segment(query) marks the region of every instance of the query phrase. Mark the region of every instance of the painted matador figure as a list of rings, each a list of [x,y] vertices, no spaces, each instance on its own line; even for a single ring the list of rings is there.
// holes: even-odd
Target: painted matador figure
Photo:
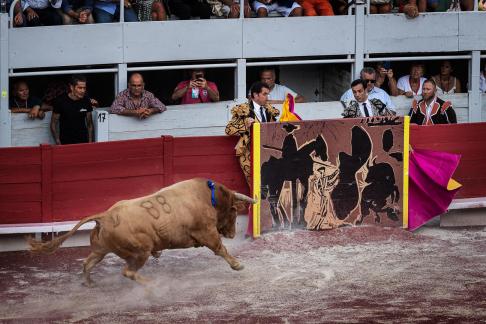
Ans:
[[[232,114],[232,118],[227,125],[225,131],[227,135],[233,135],[237,134],[241,137],[235,147],[236,152],[244,175],[249,186],[251,187],[251,150],[250,131],[251,125],[248,119],[252,119],[256,122],[272,122],[276,121],[276,117],[280,114],[279,110],[273,107],[268,103],[262,106],[265,113],[265,120],[262,121],[260,113],[255,114],[254,105],[253,101],[251,99],[250,102],[238,105],[232,108],[231,112]]]

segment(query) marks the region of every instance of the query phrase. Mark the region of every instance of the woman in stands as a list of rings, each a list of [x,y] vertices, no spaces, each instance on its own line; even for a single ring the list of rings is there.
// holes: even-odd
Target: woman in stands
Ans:
[[[167,20],[167,15],[165,7],[161,0],[133,0],[133,6],[136,13],[139,21],[163,21]]]
[[[441,64],[440,69],[440,73],[432,77],[437,85],[437,93],[440,95],[444,95],[463,92],[461,90],[461,84],[459,79],[452,75],[453,69],[450,61],[444,60]]]
[[[17,81],[13,86],[13,92],[10,98],[9,106],[12,113],[28,113],[29,118],[33,119],[37,118],[39,119],[43,119],[45,115],[44,111],[40,109],[41,107],[41,100],[33,96],[30,96],[30,91],[28,86],[26,82],[22,81]]]

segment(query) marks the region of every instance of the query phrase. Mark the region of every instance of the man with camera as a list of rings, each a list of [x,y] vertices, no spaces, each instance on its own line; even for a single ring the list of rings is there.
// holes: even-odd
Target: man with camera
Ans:
[[[176,87],[171,97],[173,101],[180,101],[180,104],[191,104],[212,102],[216,102],[220,100],[219,92],[217,87],[215,83],[206,80],[204,70],[200,69],[194,69],[191,73],[191,78],[192,79],[180,82]]]

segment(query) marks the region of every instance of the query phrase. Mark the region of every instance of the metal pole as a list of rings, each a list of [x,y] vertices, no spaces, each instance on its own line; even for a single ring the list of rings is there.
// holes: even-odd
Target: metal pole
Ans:
[[[156,66],[134,67],[129,67],[128,66],[127,71],[151,71],[170,70],[191,69],[202,68],[206,69],[211,68],[218,68],[237,67],[237,63],[222,63],[220,64],[204,64],[182,65],[178,65],[160,66]]]
[[[435,55],[437,56],[411,56],[389,57],[369,58],[365,58],[365,62],[369,62],[390,61],[412,61],[439,60],[454,60],[471,59],[471,55],[443,55],[439,56]]]
[[[246,66],[257,66],[278,65],[297,65],[318,64],[343,63],[350,63],[354,62],[354,59],[350,58],[346,58],[348,59],[332,59],[310,60],[305,60],[295,61],[297,60],[289,61],[275,61],[253,62],[248,62],[247,61]]]
[[[124,22],[124,0],[120,0],[119,5],[120,6],[119,9],[119,22],[122,23]]]
[[[64,70],[52,71],[54,70],[47,71],[25,72],[10,72],[9,75],[10,77],[33,76],[50,75],[54,75],[77,74],[79,73],[84,74],[105,73],[110,72],[115,72],[119,71],[115,68],[105,68],[103,69],[80,69]]]
[[[14,0],[11,5],[9,12],[9,18],[10,16],[9,23],[9,27],[12,28],[13,28],[14,15],[14,11],[15,5],[21,0]]]
[[[9,61],[8,56],[9,52],[8,47],[8,27],[9,21],[8,14],[2,13],[0,16],[0,93],[0,147],[7,147],[11,146],[11,115],[9,109],[8,95],[9,91],[9,79],[8,75]]]
[[[235,70],[235,98],[237,98],[239,102],[240,101],[244,101],[247,96],[246,89],[246,60],[244,59],[237,59],[237,66]]]
[[[127,71],[127,64],[118,64],[117,82],[115,92],[115,96],[120,92],[126,89],[127,89],[128,80]]]
[[[353,78],[360,78],[360,72],[364,66],[365,38],[365,23],[364,6],[358,4],[358,0],[355,9],[355,55],[354,74]]]
[[[480,69],[480,51],[472,51],[472,58],[469,62],[469,87],[468,91],[469,107],[469,122],[481,122],[481,107],[479,87]]]
[[[238,0],[240,1],[239,5],[240,9],[239,19],[244,19],[244,1],[246,0]]]

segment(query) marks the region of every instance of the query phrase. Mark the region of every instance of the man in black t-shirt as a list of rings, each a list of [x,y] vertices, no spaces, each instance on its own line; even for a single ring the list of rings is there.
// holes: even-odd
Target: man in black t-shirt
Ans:
[[[72,77],[69,85],[70,89],[69,93],[62,95],[55,100],[53,106],[53,110],[50,127],[56,144],[71,144],[93,142],[93,135],[92,106],[90,100],[86,95],[86,78],[80,75],[76,75]],[[56,129],[59,121],[59,133]]]

